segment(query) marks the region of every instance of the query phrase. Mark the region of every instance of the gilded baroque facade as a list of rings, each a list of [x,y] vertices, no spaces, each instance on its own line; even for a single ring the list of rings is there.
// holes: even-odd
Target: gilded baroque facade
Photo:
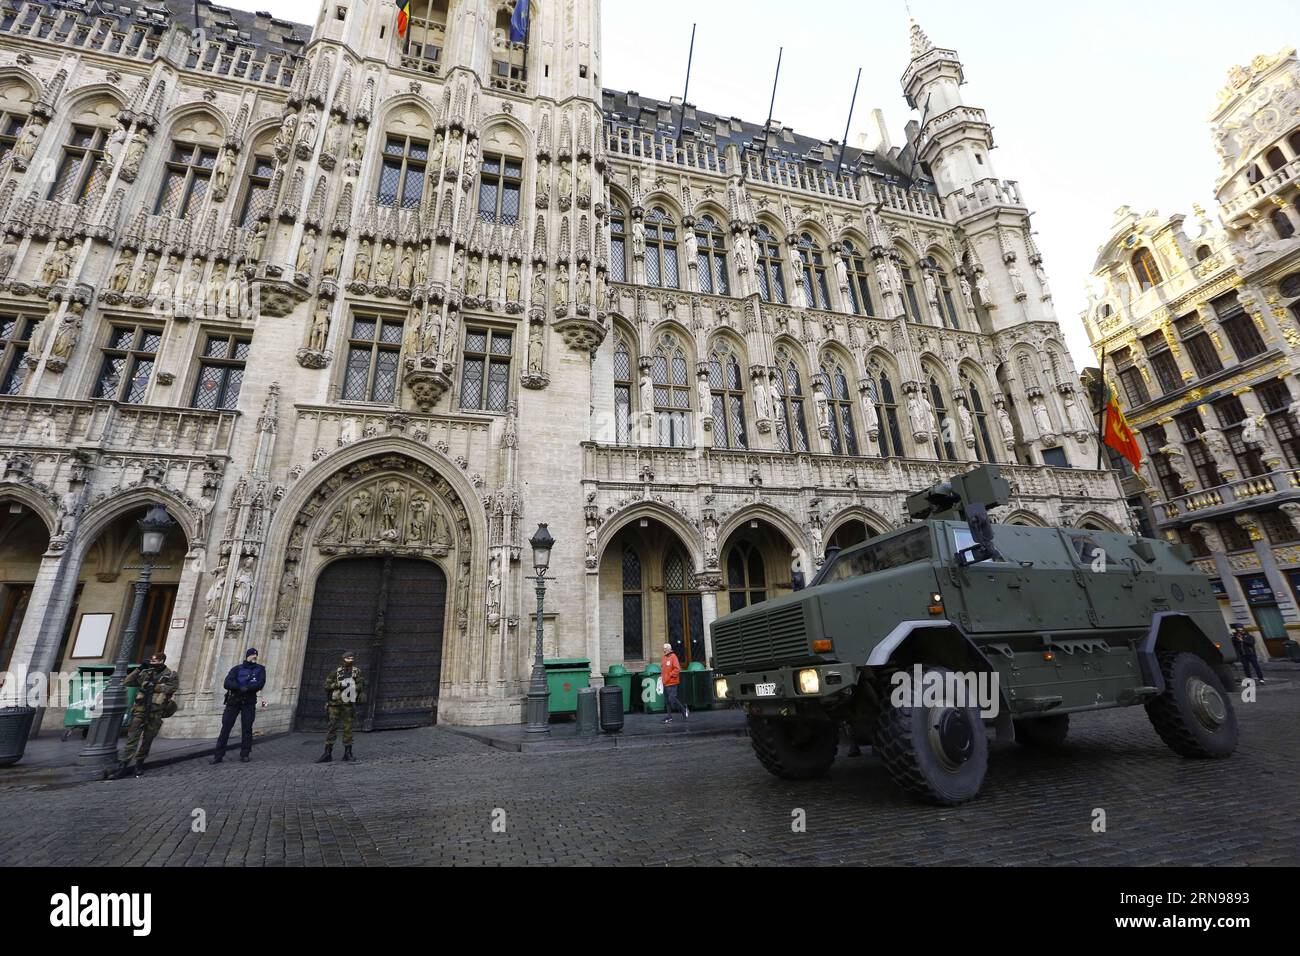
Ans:
[[[1300,582],[1300,311],[1300,187],[1300,66],[1294,47],[1232,69],[1210,120],[1221,169],[1217,184],[1218,223],[1196,206],[1197,226],[1189,231],[1182,216],[1140,215],[1123,206],[1097,260],[1085,324],[1096,353],[1104,354],[1107,379],[1119,394],[1146,456],[1139,476],[1126,470],[1125,488],[1162,534],[1190,545],[1200,567],[1214,579],[1227,617],[1255,628],[1275,655],[1300,626],[1296,597]]]
[[[367,720],[379,727],[423,718],[478,724],[519,718],[536,623],[528,534],[545,521],[558,541],[543,620],[546,655],[639,666],[668,637],[687,660],[708,658],[708,622],[729,609],[791,589],[797,570],[811,575],[826,551],[900,524],[906,494],[984,460],[1001,463],[1015,490],[1004,520],[1116,529],[1128,523],[1112,472],[1094,470],[1097,447],[1018,186],[993,174],[988,118],[960,100],[961,62],[913,26],[904,97],[926,119],[903,147],[868,152],[601,87],[599,3],[535,4],[526,43],[507,41],[512,2],[413,0],[410,34],[397,38],[388,0],[329,0],[311,28],[200,3],[203,32],[193,37],[190,2],[163,3],[0,5],[0,304],[5,334],[0,429],[5,654],[10,671],[50,672],[114,658],[137,562],[135,522],[148,502],[163,502],[178,522],[145,606],[142,640],[180,667],[185,697],[170,733],[210,733],[221,707],[220,678],[250,644],[270,669],[265,727],[309,726],[320,717],[319,680],[343,647],[354,647],[379,688]]]

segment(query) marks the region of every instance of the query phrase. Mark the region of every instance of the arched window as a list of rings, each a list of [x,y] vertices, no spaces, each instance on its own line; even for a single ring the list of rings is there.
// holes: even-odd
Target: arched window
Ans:
[[[1295,156],[1300,157],[1300,131],[1291,133],[1287,140],[1288,144],[1291,148],[1292,152]]]
[[[11,112],[7,110],[0,110],[0,161],[2,161],[8,153],[16,144],[21,135],[28,119],[28,113]]]
[[[1258,166],[1253,164],[1246,169],[1245,175],[1248,184],[1252,185],[1257,183],[1264,177]]]
[[[403,67],[435,74],[440,73],[442,53],[446,46],[449,0],[411,0],[408,13],[410,18],[405,36],[397,37]]]
[[[617,337],[614,358],[614,391],[616,442],[620,444],[628,444],[631,440],[632,395],[633,394],[632,355],[625,340],[621,335]]]
[[[729,295],[729,283],[726,258],[725,239],[723,232],[711,216],[705,215],[700,218],[694,227],[697,240],[697,264],[700,288],[701,292],[722,295]]]
[[[868,269],[864,258],[851,241],[846,240],[843,244],[843,255],[847,267],[850,302],[854,314],[874,316],[874,304],[870,289]]]
[[[679,547],[674,547],[666,557],[664,565],[664,581],[667,639],[680,661],[684,666],[695,660],[702,660],[704,655],[703,637],[704,633],[700,595],[689,563]]]
[[[747,541],[741,541],[734,545],[728,553],[726,562],[728,598],[731,611],[739,610],[747,606],[765,601],[767,597],[766,575],[762,555],[759,550]]]
[[[710,355],[709,375],[712,400],[713,438],[714,447],[743,449],[748,447],[745,425],[743,379],[741,367],[735,356],[726,342],[720,342]]]
[[[938,425],[937,432],[934,436],[933,441],[936,457],[947,460],[959,460],[956,451],[953,441],[952,426],[948,418],[948,414],[942,390],[933,376],[929,380],[931,399]]]
[[[777,352],[777,370],[778,406],[776,410],[779,443],[783,451],[807,452],[809,447],[804,410],[804,395],[797,364],[783,345]]]
[[[831,453],[855,456],[859,454],[852,412],[853,402],[847,378],[842,363],[829,354],[822,359],[821,377],[828,404],[828,417],[830,430]]]
[[[680,288],[677,246],[678,238],[676,225],[663,207],[656,206],[645,218],[646,253],[645,262],[647,284],[665,288]]]
[[[1273,172],[1279,171],[1286,165],[1287,161],[1281,150],[1277,147],[1273,147],[1265,154],[1265,160]]]
[[[250,162],[239,223],[241,227],[249,227],[263,213],[275,168],[275,160],[269,155],[255,155]]]
[[[377,193],[377,204],[384,206],[399,206],[404,209],[418,208],[423,196],[429,147],[428,141],[398,134],[390,134],[384,139],[383,156]]]
[[[1144,292],[1161,282],[1162,278],[1155,260],[1150,250],[1144,247],[1133,254],[1131,261],[1132,267],[1141,291]]]
[[[1196,258],[1198,262],[1202,262],[1211,257],[1212,252],[1210,246],[1204,244],[1197,247],[1196,252]]]
[[[806,303],[809,308],[829,310],[830,306],[824,254],[808,232],[800,235],[798,246],[802,264],[801,277]]]
[[[628,271],[626,238],[626,213],[619,205],[612,204],[610,214],[610,271],[612,281],[621,282],[627,282]]]
[[[1111,305],[1107,303],[1101,307],[1100,315],[1102,319],[1109,318],[1113,313],[1113,309]]]
[[[1282,209],[1275,208],[1270,216],[1270,220],[1274,230],[1279,239],[1287,239],[1292,237],[1295,233],[1295,227]]]
[[[765,225],[759,224],[756,238],[758,254],[756,269],[760,295],[764,301],[785,304],[787,300],[781,262],[780,245],[776,238]]]
[[[988,427],[987,410],[982,395],[972,380],[964,380],[968,409],[972,416],[976,440],[976,456],[980,461],[993,462],[997,460]]]
[[[622,560],[623,622],[624,660],[641,660],[645,651],[643,637],[643,599],[644,589],[641,560],[635,549],[629,545],[624,548]]]
[[[685,352],[671,335],[666,335],[656,349],[652,365],[658,441],[660,445],[675,447],[690,447],[693,442],[690,418],[690,380]]]
[[[878,377],[878,389],[872,381],[872,397],[875,402],[880,429],[879,438],[882,457],[905,457],[906,448],[903,443],[897,404],[893,387],[887,372],[882,370]]]

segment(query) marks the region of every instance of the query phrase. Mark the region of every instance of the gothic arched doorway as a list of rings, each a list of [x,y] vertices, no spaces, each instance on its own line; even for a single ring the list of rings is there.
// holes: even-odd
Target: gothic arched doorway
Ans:
[[[447,587],[446,574],[435,563],[414,559],[379,556],[345,559],[330,564],[321,573],[316,584],[298,702],[296,730],[321,732],[326,726],[324,683],[327,675],[339,665],[342,653],[352,650],[364,676],[365,699],[358,707],[358,729],[368,730],[431,725],[435,721],[440,677]]]
[[[704,631],[701,600],[689,562],[680,548],[674,548],[664,560],[663,585],[665,593],[667,639],[683,666],[697,660],[703,662],[705,656]]]

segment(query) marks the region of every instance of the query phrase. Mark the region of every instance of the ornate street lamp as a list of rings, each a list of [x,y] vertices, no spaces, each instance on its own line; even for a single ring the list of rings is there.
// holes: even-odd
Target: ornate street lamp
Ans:
[[[98,713],[88,733],[88,743],[81,753],[81,757],[107,757],[111,768],[117,764],[117,742],[127,705],[127,695],[124,683],[135,648],[138,631],[155,559],[163,550],[167,534],[176,524],[162,505],[154,505],[138,523],[141,533],[141,554],[144,560],[139,577],[134,584],[134,597],[127,625],[122,635],[114,671],[99,701]]]
[[[543,606],[547,580],[546,574],[555,540],[549,532],[546,523],[539,523],[537,530],[529,542],[532,547],[537,599],[535,655],[527,698],[526,711],[527,721],[526,732],[530,734],[549,735],[549,698],[543,658]]]

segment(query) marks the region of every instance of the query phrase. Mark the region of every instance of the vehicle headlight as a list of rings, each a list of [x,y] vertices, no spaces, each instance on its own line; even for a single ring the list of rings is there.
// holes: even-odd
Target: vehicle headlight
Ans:
[[[715,697],[720,700],[727,699],[729,691],[727,680],[721,676],[715,679]]]
[[[797,679],[799,692],[803,694],[818,694],[820,685],[818,672],[814,669],[803,669],[798,672]]]

